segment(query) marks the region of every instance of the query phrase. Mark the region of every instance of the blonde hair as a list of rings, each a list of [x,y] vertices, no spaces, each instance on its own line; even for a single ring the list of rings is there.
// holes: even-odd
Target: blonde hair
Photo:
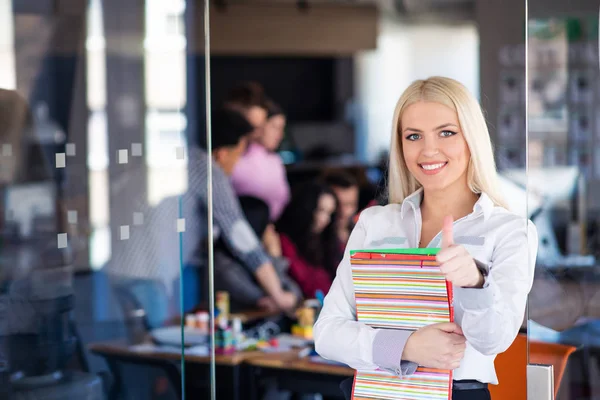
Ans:
[[[441,77],[431,77],[425,80],[418,80],[412,83],[403,93],[397,103],[394,114],[390,151],[388,181],[388,203],[402,203],[406,197],[422,187],[409,171],[404,160],[400,135],[401,130],[400,121],[403,113],[407,107],[420,101],[435,102],[446,106],[452,109],[457,113],[462,132],[471,154],[467,170],[468,185],[471,191],[478,194],[484,192],[488,195],[494,204],[498,206],[506,207],[503,199],[500,190],[491,141],[484,117],[478,102],[461,83],[449,78]]]

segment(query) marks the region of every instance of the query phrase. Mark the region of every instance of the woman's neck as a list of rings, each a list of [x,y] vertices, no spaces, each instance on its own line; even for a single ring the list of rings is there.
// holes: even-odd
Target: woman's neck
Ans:
[[[421,206],[421,212],[423,216],[430,220],[441,220],[448,215],[452,216],[455,220],[462,218],[471,213],[475,204],[479,200],[479,195],[472,192],[467,186],[466,188],[461,185],[456,185],[441,191],[424,190],[423,194],[423,198]]]

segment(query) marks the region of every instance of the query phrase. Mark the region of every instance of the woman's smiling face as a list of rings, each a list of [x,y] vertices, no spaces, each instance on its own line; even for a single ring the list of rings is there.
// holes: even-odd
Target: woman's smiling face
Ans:
[[[401,116],[400,131],[403,155],[408,169],[414,177],[423,187],[427,191],[443,191],[455,185],[467,185],[467,171],[471,154],[468,146],[462,133],[457,114],[454,110],[440,103],[419,101],[407,107]]]

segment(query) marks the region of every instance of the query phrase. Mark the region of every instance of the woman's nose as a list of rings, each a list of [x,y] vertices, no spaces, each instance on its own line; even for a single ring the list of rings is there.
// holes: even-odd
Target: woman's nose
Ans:
[[[423,155],[427,157],[432,157],[438,154],[439,154],[439,150],[438,141],[434,138],[425,138],[424,142]]]

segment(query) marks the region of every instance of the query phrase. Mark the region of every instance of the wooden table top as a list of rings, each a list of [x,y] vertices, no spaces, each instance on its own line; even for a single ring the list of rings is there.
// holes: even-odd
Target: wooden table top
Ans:
[[[273,368],[342,376],[354,376],[354,370],[348,367],[315,362],[311,361],[307,358],[300,358],[298,355],[301,349],[295,349],[290,351],[271,353],[259,351],[251,351],[239,352],[229,355],[215,355],[215,361],[216,365],[235,366],[245,363],[256,367]],[[147,343],[148,347],[131,346],[121,341],[112,341],[114,342],[95,343],[88,345],[89,350],[93,353],[104,356],[120,356],[133,357],[141,359],[156,359],[172,361],[181,361],[180,353],[164,351],[158,346],[152,347],[152,343]],[[185,362],[206,364],[210,364],[210,356],[204,356],[185,354]]]
[[[299,358],[298,355],[299,350],[288,353],[280,353],[275,357],[269,355],[257,356],[247,359],[246,363],[253,366],[267,368],[272,368],[290,370],[322,374],[346,376],[354,376],[355,370],[345,366],[314,362],[307,358]]]
[[[87,347],[93,353],[105,356],[115,355],[120,356],[134,357],[142,359],[157,359],[173,361],[179,361],[181,358],[181,354],[174,351],[164,351],[164,349],[151,343],[145,343],[149,347],[132,346],[122,341],[112,341],[114,342],[92,343]],[[216,355],[215,360],[216,364],[221,365],[235,366],[255,357],[268,358],[295,355],[297,358],[297,350],[290,351],[292,352],[274,353],[267,353],[260,351],[249,351],[239,352],[229,355]],[[210,356],[204,356],[189,354],[184,354],[186,362],[210,364]]]

